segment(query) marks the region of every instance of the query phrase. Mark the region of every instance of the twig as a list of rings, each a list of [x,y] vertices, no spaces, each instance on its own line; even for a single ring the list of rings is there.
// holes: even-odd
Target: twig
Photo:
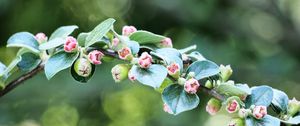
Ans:
[[[41,63],[38,67],[27,73],[12,81],[2,90],[0,92],[0,97],[1,97],[8,93],[15,88],[21,84],[25,81],[31,78],[36,75],[36,74],[44,69],[44,65],[42,64]],[[201,89],[208,94],[222,101],[225,99],[224,96],[218,93],[214,90],[213,89],[209,89],[206,87],[202,85],[201,84]],[[112,50],[98,49],[98,50],[102,52],[106,55],[111,56],[117,58],[119,58],[117,53]],[[175,79],[169,76],[168,77],[174,81],[176,81]]]
[[[21,84],[23,84],[21,83],[31,78],[37,74],[39,72],[43,70],[44,66],[45,65],[39,65],[38,67],[27,73],[12,81],[2,90],[0,92],[0,97],[4,96],[6,94]]]

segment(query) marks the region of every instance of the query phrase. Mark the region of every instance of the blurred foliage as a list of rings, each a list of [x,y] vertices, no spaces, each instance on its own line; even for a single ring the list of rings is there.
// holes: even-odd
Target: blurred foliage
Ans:
[[[0,60],[6,64],[11,61],[17,50],[4,48],[7,40],[13,33],[24,31],[35,33],[42,31],[49,35],[59,26],[77,24],[80,28],[75,35],[82,31],[89,31],[101,21],[109,17],[117,18],[116,29],[120,30],[124,24],[134,25],[139,29],[143,29],[171,37],[176,48],[182,48],[192,44],[197,44],[200,52],[209,59],[221,64],[230,64],[234,70],[233,79],[239,82],[247,83],[253,86],[265,84],[278,88],[299,99],[300,81],[300,7],[300,0],[251,0],[241,1],[229,0],[225,1],[219,0],[133,0],[12,0],[0,0]],[[74,81],[66,69],[48,82],[42,73],[22,85],[7,95],[0,99],[0,111],[1,115],[0,126],[47,126],[51,125],[60,126],[68,125],[89,126],[107,125],[111,126],[132,125],[130,126],[164,125],[180,126],[185,125],[193,126],[200,125],[210,126],[215,125],[223,125],[227,123],[223,115],[209,117],[205,110],[207,98],[203,95],[198,108],[192,111],[186,112],[174,117],[163,112],[161,99],[158,93],[148,87],[127,83],[115,84],[110,74],[110,69],[114,64],[106,64],[98,67],[95,75],[88,84],[80,84]]]

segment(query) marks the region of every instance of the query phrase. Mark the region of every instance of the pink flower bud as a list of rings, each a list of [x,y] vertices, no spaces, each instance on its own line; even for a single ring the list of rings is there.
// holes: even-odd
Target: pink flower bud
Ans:
[[[257,119],[260,119],[264,117],[266,114],[267,116],[267,110],[266,106],[255,106],[253,110],[253,114],[252,112],[253,116]]]
[[[227,103],[227,105],[226,110],[230,113],[234,113],[238,111],[240,108],[240,106],[238,102],[236,102],[238,101],[234,99],[230,101]]]
[[[148,52],[143,52],[141,56],[139,57],[138,62],[139,66],[142,68],[149,68],[152,64],[152,56],[147,53]]]
[[[122,35],[127,36],[128,36],[133,33],[137,31],[137,29],[133,26],[124,26],[122,30]]]
[[[101,60],[104,55],[103,53],[97,50],[95,50],[91,51],[88,55],[89,61],[92,63],[98,65],[96,64],[101,64],[102,63]]]
[[[118,51],[119,58],[122,59],[127,60],[131,60],[129,59],[133,57],[132,56],[131,49],[129,47],[126,47],[122,48],[122,49]]]
[[[48,39],[48,37],[43,33],[37,33],[35,36],[35,38],[40,44],[47,41]]]
[[[66,41],[64,45],[64,48],[65,52],[71,52],[77,49],[78,48],[78,44],[76,39],[74,37],[70,36],[69,35],[66,39]]]
[[[118,45],[120,41],[118,38],[114,38],[112,41],[112,46],[114,47],[118,46]]]
[[[136,79],[136,77],[132,74],[131,70],[129,70],[128,75],[128,79],[132,81],[133,83]]]
[[[170,114],[174,114],[173,113],[169,106],[165,103],[164,103],[163,107],[164,111]]]
[[[167,65],[168,73],[168,74],[175,78],[179,78],[180,71],[180,67],[177,63],[174,63],[170,64],[168,67]]]
[[[173,47],[172,40],[170,38],[166,38],[162,40],[159,44],[160,44],[159,47],[166,48],[172,48]]]
[[[206,107],[206,111],[211,115],[215,115],[220,109],[222,105],[221,106],[221,101],[218,100],[214,98],[211,98],[208,102]]]
[[[187,93],[194,94],[196,93],[200,86],[199,82],[196,80],[196,79],[192,78],[190,79],[185,82],[184,89]]]

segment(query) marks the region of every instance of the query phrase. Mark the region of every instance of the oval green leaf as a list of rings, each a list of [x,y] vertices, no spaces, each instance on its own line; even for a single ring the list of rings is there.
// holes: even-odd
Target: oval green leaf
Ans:
[[[195,94],[189,94],[184,91],[184,87],[178,84],[174,84],[170,85],[166,88],[164,90],[162,94],[162,98],[164,102],[165,103],[169,106],[173,113],[175,115],[179,114],[179,113],[193,109],[197,107],[200,101],[199,97]]]
[[[54,39],[47,41],[49,42],[42,43],[39,47],[40,50],[46,50],[58,47],[59,46],[64,44],[65,43],[65,39],[61,38],[54,38]]]
[[[18,33],[17,33],[13,35],[9,38],[7,43],[7,47],[19,47],[23,48],[22,47],[26,48],[35,53],[39,53],[40,52],[38,47],[39,45],[38,41],[35,39],[34,35],[30,34],[32,33],[24,32],[20,32]]]
[[[158,43],[161,41],[166,38],[166,37],[152,33],[147,31],[146,31],[141,30],[137,31],[133,33],[129,36],[130,40],[133,40],[141,44],[145,44]]]
[[[41,62],[41,61],[40,57],[34,54],[30,53],[26,53],[22,55],[22,60],[18,63],[17,67],[18,65],[18,68],[25,72],[28,72],[32,70],[38,66]]]
[[[62,70],[69,68],[74,62],[77,58],[79,54],[80,53],[67,53],[63,51],[62,51],[55,54],[49,58],[45,65],[45,74],[47,78],[47,79],[51,79],[54,75]]]
[[[49,39],[49,41],[54,39],[57,38],[65,38],[71,34],[74,30],[78,28],[78,26],[74,25],[70,25],[72,26],[64,26],[60,27],[54,31],[51,35]]]
[[[105,34],[112,28],[115,21],[115,19],[110,18],[102,22],[92,30],[88,36],[86,37],[85,46],[86,47],[93,45],[93,44],[102,39]]]
[[[252,105],[258,105],[269,106],[271,103],[273,99],[273,91],[271,87],[267,86],[258,86],[256,87],[252,87],[251,90],[252,90],[251,95],[248,96],[246,100],[246,107],[250,107]]]
[[[288,105],[289,100],[287,95],[283,92],[279,90],[275,89],[273,89],[273,95],[272,106],[273,104],[275,108],[276,106],[276,109],[280,110],[280,111],[285,113],[285,114],[287,113]]]
[[[153,65],[151,65],[148,69],[144,69],[137,66],[136,65],[132,66],[131,71],[134,76],[136,76],[137,80],[141,83],[145,85],[151,86],[151,87],[155,88],[159,88],[163,82],[167,75],[167,70],[164,66],[155,64]]]
[[[195,79],[199,80],[204,78],[218,74],[220,72],[219,67],[219,66],[214,63],[214,62],[206,60],[201,60],[203,61],[197,61],[193,63],[188,67],[187,72],[187,73],[194,72],[195,74]]]

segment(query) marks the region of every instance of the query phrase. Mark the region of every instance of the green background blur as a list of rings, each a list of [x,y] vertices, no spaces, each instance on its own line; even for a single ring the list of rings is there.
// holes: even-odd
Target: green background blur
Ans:
[[[5,48],[7,39],[14,33],[22,31],[28,31],[34,34],[41,31],[49,35],[58,27],[64,25],[77,25],[81,28],[75,32],[74,36],[81,32],[91,31],[99,23],[110,16],[117,19],[115,28],[120,32],[123,25],[133,25],[140,29],[151,31],[158,34],[162,34],[172,38],[175,48],[183,48],[196,43],[199,51],[209,59],[219,64],[230,64],[234,70],[233,79],[237,82],[247,83],[252,86],[266,84],[285,91],[292,99],[293,95],[300,100],[300,0],[245,0],[241,1],[233,0],[112,0],[0,0],[0,61],[7,65],[12,59],[16,53],[17,49]],[[115,64],[105,63],[97,68],[96,73],[87,85],[74,82],[68,70],[59,73],[49,82],[42,73],[28,81],[0,99],[0,126],[134,126],[172,126],[221,126],[226,124],[228,120],[225,115],[209,116],[205,111],[205,106],[208,99],[204,94],[200,96],[201,100],[199,107],[191,111],[185,112],[177,116],[173,116],[163,112],[161,98],[159,93],[148,87],[137,84],[132,84],[127,81],[120,84],[115,84],[110,74],[110,68]]]

